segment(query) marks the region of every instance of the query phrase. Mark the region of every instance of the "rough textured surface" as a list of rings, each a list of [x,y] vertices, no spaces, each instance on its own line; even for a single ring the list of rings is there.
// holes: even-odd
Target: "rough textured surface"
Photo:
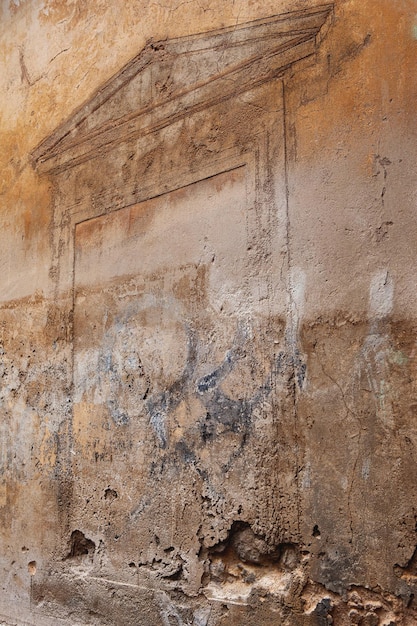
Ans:
[[[8,624],[118,624],[220,626],[244,624],[406,626],[416,623],[417,544],[416,441],[416,192],[416,23],[412,1],[338,0],[333,7],[319,8],[319,2],[158,2],[96,3],[15,0],[0,4],[2,69],[0,157],[1,161],[0,452],[0,617]]]

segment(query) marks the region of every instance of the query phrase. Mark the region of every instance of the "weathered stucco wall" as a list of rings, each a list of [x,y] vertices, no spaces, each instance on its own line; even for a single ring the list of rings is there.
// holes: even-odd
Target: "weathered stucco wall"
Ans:
[[[15,624],[171,624],[209,626],[236,624],[337,625],[411,625],[417,622],[417,451],[416,411],[417,243],[416,182],[417,18],[412,0],[337,0],[314,53],[258,86],[252,71],[246,92],[228,83],[228,97],[178,119],[144,137],[133,137],[110,152],[98,147],[89,159],[49,171],[29,155],[150,41],[171,40],[297,10],[310,11],[321,2],[294,0],[125,2],[13,1],[0,3],[1,92],[0,101],[0,285],[0,613]],[[88,114],[80,133],[124,113],[142,97],[155,126],[154,99],[171,94],[199,74],[220,72],[228,52],[213,48],[201,66],[173,61],[184,38],[166,59],[157,45],[148,80]]]

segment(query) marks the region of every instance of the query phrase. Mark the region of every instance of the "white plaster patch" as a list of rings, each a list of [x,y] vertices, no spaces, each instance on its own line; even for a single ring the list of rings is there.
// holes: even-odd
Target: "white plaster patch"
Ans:
[[[166,421],[166,416],[162,413],[158,411],[153,413],[150,418],[150,422],[152,427],[154,431],[157,436],[161,446],[165,447],[167,442]]]
[[[176,607],[167,594],[162,591],[158,591],[155,595],[161,610],[161,616],[162,622],[164,626],[171,626],[172,622],[170,618],[173,618],[178,626],[186,626],[183,620]]]
[[[311,486],[311,465],[312,464],[308,463],[305,466],[304,471],[302,475],[302,479],[301,484],[303,489],[309,489]]]
[[[394,286],[392,279],[389,274],[388,270],[384,269],[375,273],[371,280],[369,298],[369,305],[371,316],[379,318],[387,316],[391,311],[393,306]]]
[[[302,317],[304,309],[306,285],[306,275],[305,271],[298,267],[294,267],[290,269],[289,278],[290,306],[289,333],[289,340],[295,343],[299,322]]]
[[[361,473],[364,480],[366,480],[369,478],[370,472],[371,462],[369,458],[368,458],[363,461]]]
[[[306,275],[305,271],[298,267],[293,267],[290,272],[290,287],[295,316],[297,320],[301,318],[304,308],[305,297],[306,281]]]
[[[201,608],[196,610],[194,614],[194,617],[193,626],[207,626],[210,615],[211,610],[210,607],[204,607],[206,608]]]

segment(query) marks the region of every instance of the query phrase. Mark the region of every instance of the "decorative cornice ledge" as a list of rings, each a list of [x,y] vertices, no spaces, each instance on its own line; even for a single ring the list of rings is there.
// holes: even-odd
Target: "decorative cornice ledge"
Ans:
[[[333,13],[333,5],[325,5],[309,10],[293,12],[217,31],[155,43],[151,42],[119,72],[102,87],[67,120],[35,148],[31,155],[33,165],[40,171],[59,171],[86,161],[104,151],[111,150],[114,145],[161,129],[188,115],[206,108],[280,76],[294,63],[314,54],[327,30]]]

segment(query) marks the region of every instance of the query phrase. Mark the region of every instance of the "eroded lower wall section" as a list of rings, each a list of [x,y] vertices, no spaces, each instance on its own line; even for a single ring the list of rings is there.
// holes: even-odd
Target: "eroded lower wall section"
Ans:
[[[415,324],[377,314],[367,319],[340,312],[336,317],[306,321],[299,327],[297,352],[290,349],[284,321],[278,315],[223,321],[220,329],[209,323],[210,269],[216,262],[211,249],[198,270],[192,258],[176,272],[154,276],[151,300],[140,291],[140,272],[120,273],[113,261],[108,265],[110,276],[98,289],[88,287],[81,268],[90,266],[107,234],[104,221],[78,228],[75,300],[45,301],[39,298],[12,303],[1,309],[3,434],[1,524],[9,545],[2,557],[2,593],[16,597],[16,615],[31,614],[32,623],[224,625],[228,624],[347,625],[415,624],[416,541],[415,520],[415,443],[412,417],[415,404]],[[151,204],[129,211],[130,236],[139,240],[141,219],[154,208]],[[229,194],[245,180],[240,172],[221,181]],[[166,336],[160,344],[172,346],[165,352],[152,345],[154,322]],[[179,301],[166,317],[162,302],[169,297]],[[221,237],[213,233],[210,244],[222,255]],[[159,367],[160,379],[146,375]],[[78,387],[74,396],[71,364]],[[75,338],[73,355],[69,347],[71,333]],[[205,339],[210,330],[211,343],[212,355]],[[169,400],[162,392],[170,382]]]
[[[180,366],[176,378],[188,380],[175,388],[177,404],[166,408],[164,431],[152,412],[161,393],[143,384],[141,405],[128,423],[123,417],[123,406],[113,404],[123,393],[112,394],[112,372],[118,367],[110,344],[104,343],[105,356],[96,352],[94,332],[75,348],[75,361],[80,368],[86,351],[102,364],[96,389],[83,392],[101,398],[93,410],[80,406],[71,418],[71,371],[69,299],[55,303],[34,299],[9,304],[1,310],[3,439],[1,517],[7,548],[2,557],[2,595],[16,598],[16,617],[30,614],[35,624],[196,624],[208,626],[231,624],[414,624],[416,619],[414,596],[417,577],[415,515],[415,447],[412,414],[415,403],[415,327],[412,322],[384,317],[364,320],[342,313],[330,319],[315,319],[300,328],[299,358],[304,364],[303,377],[294,377],[280,319],[259,320],[245,348],[245,334],[229,335],[238,346],[227,351],[220,342],[214,373]],[[121,283],[102,290],[100,298],[112,294],[108,325],[115,323],[115,294],[121,295],[121,316],[132,306]],[[235,368],[251,367],[258,391],[225,384],[233,374]],[[103,309],[85,301],[85,285],[77,295],[75,330],[82,337],[81,317]],[[184,358],[204,354],[201,336],[191,341],[184,335]],[[116,354],[126,351],[125,367],[135,359],[131,341],[120,336]],[[221,403],[237,411],[233,425],[221,420]],[[273,333],[280,343],[268,353],[265,333]],[[117,385],[133,385],[128,370],[124,379],[118,372]],[[201,408],[193,422],[186,405]],[[257,398],[255,405],[245,404],[239,397]],[[188,289],[195,280],[203,281],[190,271]],[[170,275],[164,289],[176,284]],[[263,350],[256,354],[257,339]]]

